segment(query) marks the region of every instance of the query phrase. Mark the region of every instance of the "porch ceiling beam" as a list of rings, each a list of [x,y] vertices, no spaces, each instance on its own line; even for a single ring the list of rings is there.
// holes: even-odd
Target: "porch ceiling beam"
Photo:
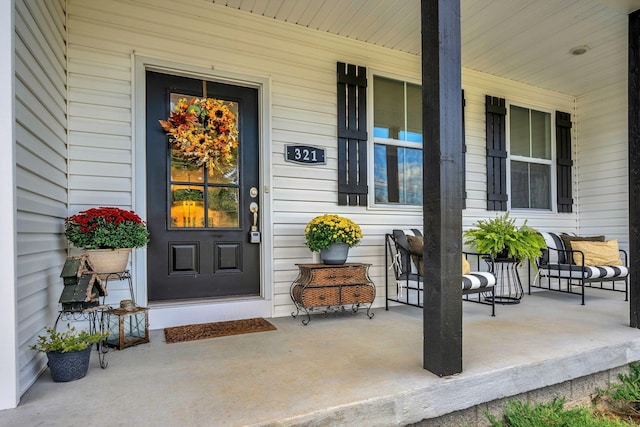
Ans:
[[[462,152],[461,68],[460,0],[421,0],[422,57],[423,175],[423,216],[425,236],[424,254],[425,264],[425,284],[423,318],[423,367],[441,377],[462,372],[462,297],[461,280],[462,218],[462,181],[463,177]]]
[[[640,230],[640,11],[635,11],[629,15],[628,84],[628,135],[629,201],[629,258],[630,274],[629,278],[630,288],[629,296],[630,306],[630,327],[640,328],[640,295],[638,289],[640,282]]]

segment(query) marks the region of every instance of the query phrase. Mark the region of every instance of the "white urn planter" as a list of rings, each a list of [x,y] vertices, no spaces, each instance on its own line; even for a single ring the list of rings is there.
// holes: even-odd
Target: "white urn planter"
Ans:
[[[120,273],[126,270],[126,269],[132,248],[124,248],[122,249],[100,249],[84,250],[84,253],[88,255],[88,259],[95,271],[103,279],[107,277],[110,273]]]

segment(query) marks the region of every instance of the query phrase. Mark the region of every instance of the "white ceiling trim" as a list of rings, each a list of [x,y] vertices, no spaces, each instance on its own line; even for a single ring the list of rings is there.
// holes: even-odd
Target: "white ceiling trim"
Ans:
[[[462,58],[463,67],[529,84],[562,93],[578,96],[627,80],[627,14],[640,8],[640,0],[461,0]],[[246,12],[324,32],[416,55],[420,55],[420,0],[208,0],[214,3]],[[590,49],[583,56],[574,56],[569,52],[574,46],[587,45]]]

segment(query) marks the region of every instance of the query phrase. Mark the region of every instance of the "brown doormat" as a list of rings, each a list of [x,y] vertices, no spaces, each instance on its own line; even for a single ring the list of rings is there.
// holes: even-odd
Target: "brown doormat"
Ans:
[[[172,343],[212,338],[233,335],[274,330],[277,328],[263,318],[253,318],[247,319],[201,324],[195,324],[183,326],[164,328],[166,343]]]

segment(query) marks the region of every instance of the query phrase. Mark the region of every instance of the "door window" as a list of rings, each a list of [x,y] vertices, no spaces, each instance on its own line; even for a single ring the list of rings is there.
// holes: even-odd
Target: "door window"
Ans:
[[[238,147],[234,147],[223,162],[218,162],[215,168],[205,164],[197,167],[193,161],[187,161],[179,150],[175,149],[171,150],[169,181],[170,196],[169,223],[171,228],[239,228],[239,177]],[[235,117],[233,125],[237,127],[239,108],[236,102],[222,100],[224,105],[228,107]],[[181,98],[191,99],[190,96],[178,93],[171,93],[171,111]]]

